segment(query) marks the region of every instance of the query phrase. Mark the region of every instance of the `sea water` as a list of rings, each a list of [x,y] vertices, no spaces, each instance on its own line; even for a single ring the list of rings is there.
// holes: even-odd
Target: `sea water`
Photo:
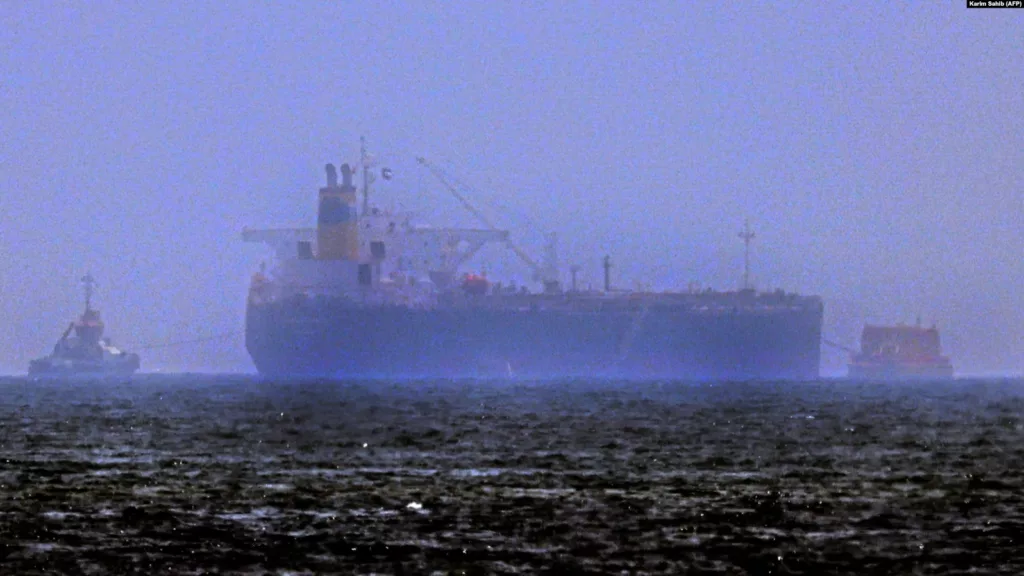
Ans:
[[[689,573],[1024,573],[1024,380],[1014,379],[961,380],[939,383],[585,381],[268,381],[252,375],[139,375],[130,382],[64,383],[0,378],[0,573],[318,574],[323,573]]]

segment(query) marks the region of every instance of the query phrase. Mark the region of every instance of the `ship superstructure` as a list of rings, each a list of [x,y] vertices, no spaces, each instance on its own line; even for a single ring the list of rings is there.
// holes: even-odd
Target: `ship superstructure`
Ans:
[[[511,374],[527,376],[624,376],[690,378],[815,378],[818,374],[823,306],[820,298],[782,292],[758,293],[747,285],[737,291],[694,290],[671,293],[633,292],[611,289],[609,256],[604,258],[605,290],[578,290],[574,278],[568,290],[560,280],[553,235],[544,262],[538,264],[512,241],[508,231],[497,229],[471,206],[451,176],[425,160],[419,159],[484,225],[480,228],[435,228],[415,224],[413,214],[376,209],[368,201],[371,176],[364,149],[361,163],[363,206],[359,211],[354,169],[348,165],[326,167],[326,185],[319,191],[317,228],[243,231],[243,240],[269,244],[275,250],[275,263],[253,275],[247,304],[246,346],[259,372],[273,376],[411,376],[442,377]],[[486,243],[504,243],[530,267],[541,290],[492,282],[483,276],[462,274],[461,267]]]

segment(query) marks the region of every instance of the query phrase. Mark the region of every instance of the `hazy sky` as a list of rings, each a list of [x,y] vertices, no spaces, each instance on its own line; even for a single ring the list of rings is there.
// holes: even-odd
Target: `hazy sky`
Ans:
[[[854,345],[863,322],[935,322],[959,372],[1024,372],[1024,65],[1024,10],[967,10],[962,2],[589,2],[292,2],[292,6],[235,0],[214,2],[0,2],[0,312],[0,372],[23,373],[30,358],[46,353],[81,306],[80,276],[91,270],[101,284],[96,298],[115,343],[135,347],[234,331],[237,336],[211,343],[142,351],[144,369],[253,371],[241,335],[249,275],[269,252],[240,240],[242,226],[312,225],[325,162],[355,161],[361,134],[396,177],[375,192],[377,201],[420,210],[435,225],[472,222],[411,158],[420,154],[444,164],[481,191],[475,199],[500,204],[499,220],[539,256],[542,231],[559,232],[563,262],[581,264],[583,282],[600,283],[600,256],[611,254],[617,284],[681,288],[692,282],[734,289],[742,275],[742,243],[736,236],[746,216],[754,227],[753,276],[759,287],[820,294],[826,299],[826,335]],[[825,349],[824,373],[843,373],[845,354]]]

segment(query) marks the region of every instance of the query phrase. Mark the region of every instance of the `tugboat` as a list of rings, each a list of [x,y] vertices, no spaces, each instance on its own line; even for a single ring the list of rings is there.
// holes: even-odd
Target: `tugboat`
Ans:
[[[100,317],[99,311],[91,308],[91,300],[93,289],[96,283],[90,273],[82,278],[85,289],[85,310],[76,323],[72,321],[55,345],[52,354],[30,361],[28,372],[30,376],[63,378],[72,377],[104,377],[109,376],[128,377],[140,368],[140,360],[137,354],[120,350],[113,346],[109,338],[103,338],[104,325]]]
[[[862,331],[860,352],[853,354],[849,366],[849,377],[853,379],[868,380],[939,380],[952,378],[954,370],[948,357],[942,355],[937,327],[923,328],[919,323],[915,326],[898,325],[894,326],[866,325]]]

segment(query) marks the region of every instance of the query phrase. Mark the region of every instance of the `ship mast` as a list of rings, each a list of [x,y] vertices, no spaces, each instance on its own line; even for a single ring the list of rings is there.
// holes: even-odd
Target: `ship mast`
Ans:
[[[744,240],[745,247],[744,260],[743,290],[747,290],[751,289],[749,278],[749,260],[750,242],[755,236],[754,232],[750,230],[749,222],[746,218],[744,221],[744,229],[737,235]]]
[[[91,311],[91,298],[93,291],[93,289],[96,283],[94,279],[91,275],[91,273],[87,273],[81,280],[83,283],[85,288],[86,304],[85,311],[87,313]]]
[[[362,210],[361,214],[365,216],[368,212],[369,177],[367,155],[365,141],[365,137],[361,136],[360,139],[361,148],[360,153],[360,162],[362,169],[363,201]]]

